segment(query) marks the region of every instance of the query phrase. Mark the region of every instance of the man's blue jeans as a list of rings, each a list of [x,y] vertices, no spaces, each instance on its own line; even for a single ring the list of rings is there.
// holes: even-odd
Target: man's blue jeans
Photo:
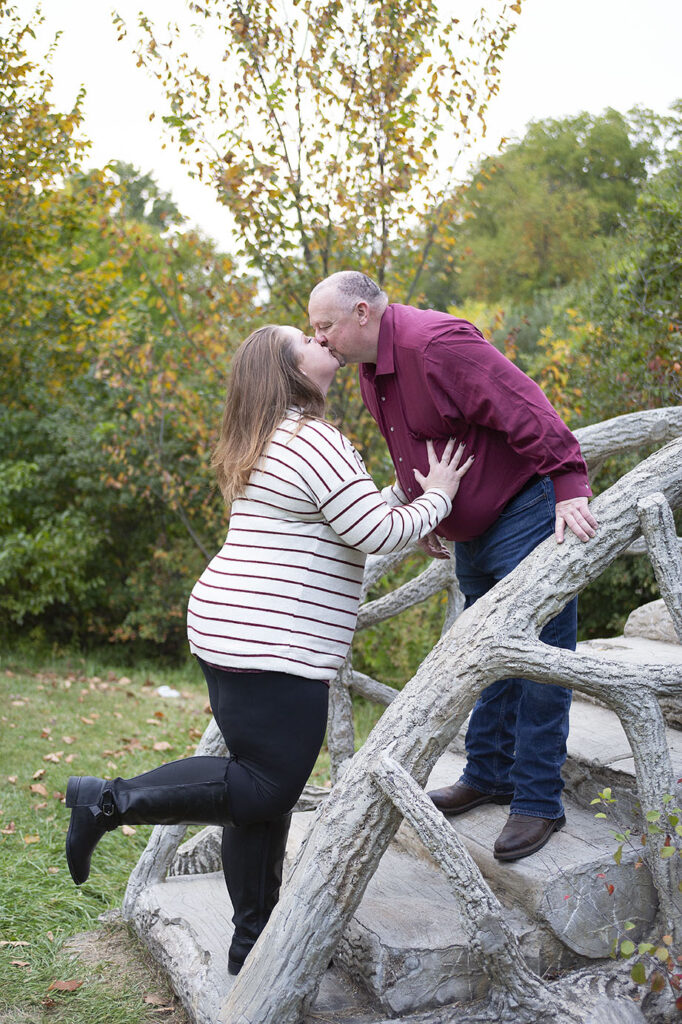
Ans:
[[[461,781],[487,794],[514,793],[509,812],[553,819],[564,814],[561,798],[564,783],[560,773],[565,757],[572,690],[518,678],[497,680],[482,692],[473,710],[466,736],[467,763]],[[514,569],[538,544],[554,532],[555,502],[553,485],[548,477],[541,477],[525,488],[509,502],[496,522],[481,536],[470,541],[456,543],[456,573],[468,607]],[[540,640],[552,646],[575,650],[577,629],[577,601],[576,597],[541,631]]]

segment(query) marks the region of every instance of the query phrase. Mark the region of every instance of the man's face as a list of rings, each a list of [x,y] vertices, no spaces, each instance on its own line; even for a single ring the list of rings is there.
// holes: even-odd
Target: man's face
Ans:
[[[348,314],[340,308],[333,289],[326,288],[316,292],[309,301],[309,320],[316,339],[322,345],[329,348],[339,361],[340,365],[344,365],[348,362],[362,361],[363,355],[361,348],[362,338],[356,310]]]

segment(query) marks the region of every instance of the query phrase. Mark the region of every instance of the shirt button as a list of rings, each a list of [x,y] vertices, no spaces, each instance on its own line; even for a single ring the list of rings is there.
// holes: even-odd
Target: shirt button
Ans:
[[[410,493],[412,493],[412,489],[410,488],[408,488],[408,493],[412,494]]]
[[[382,402],[386,400],[385,396],[381,396],[381,400]]]
[[[401,457],[399,457],[398,461],[401,462],[403,461],[403,458]]]
[[[394,427],[392,425],[390,428],[391,433],[392,432],[394,431]]]

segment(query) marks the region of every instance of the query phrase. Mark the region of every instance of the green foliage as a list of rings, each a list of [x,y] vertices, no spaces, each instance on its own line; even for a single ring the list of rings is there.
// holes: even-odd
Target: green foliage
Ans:
[[[641,941],[637,943],[627,938],[616,937],[613,944],[612,955],[628,959],[638,956],[630,969],[630,977],[636,985],[648,985],[652,992],[662,992],[668,985],[676,999],[676,1009],[682,1009],[682,974],[675,972],[681,960],[674,946],[674,937],[668,933],[656,938],[652,936],[653,941]],[[664,794],[661,809],[651,809],[644,814],[643,831],[620,827],[621,831],[612,830],[612,834],[618,845],[613,857],[616,864],[620,866],[625,847],[629,847],[636,855],[635,868],[642,867],[642,848],[648,846],[651,837],[665,836],[663,843],[657,838],[658,855],[665,861],[682,854],[682,809],[674,805],[675,797],[671,794]],[[596,818],[605,819],[612,816],[617,802],[608,786],[590,803],[605,808],[594,814]],[[623,928],[627,933],[636,927],[632,921],[626,921]],[[682,881],[677,887],[682,893]],[[610,885],[608,890],[612,893],[614,886]]]
[[[674,133],[675,117],[663,118],[637,107],[626,116],[608,108],[601,116],[583,113],[560,120],[531,122],[523,139],[507,144],[500,156],[484,158],[468,186],[449,202],[449,227],[443,231],[444,244],[433,246],[423,284],[427,304],[441,309],[469,298],[506,305],[511,301],[531,304],[539,291],[562,287],[569,283],[588,278],[599,263],[605,240],[613,234],[633,207],[650,170],[660,158],[660,145]]]

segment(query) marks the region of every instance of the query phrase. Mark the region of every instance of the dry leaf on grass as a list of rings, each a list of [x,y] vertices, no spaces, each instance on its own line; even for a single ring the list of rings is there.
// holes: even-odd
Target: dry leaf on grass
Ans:
[[[166,1004],[166,999],[159,994],[155,992],[150,992],[143,997],[143,1002],[152,1005],[158,1006]]]
[[[25,844],[32,844],[39,843],[40,839],[39,835],[24,835],[23,839],[24,839]]]
[[[30,785],[30,791],[46,797],[49,795],[47,790],[45,786],[40,783]]]
[[[162,751],[173,750],[172,746],[169,742],[165,741],[160,741],[153,744],[153,749],[157,751]]]
[[[9,946],[26,946],[30,945],[30,942],[23,940],[0,940],[0,947]]]
[[[8,781],[12,784],[16,784],[18,780],[18,776],[16,775],[11,775],[7,777]]]
[[[40,768],[33,774],[32,778],[34,779],[38,779],[42,778],[46,771],[46,769],[44,768]]]
[[[83,985],[83,980],[77,980],[73,979],[68,981],[54,980],[48,987],[48,992],[52,990],[63,991],[69,991],[67,992],[75,991]]]
[[[10,963],[12,966],[25,967],[30,966],[30,961],[15,960],[11,960]]]
[[[127,825],[123,825],[121,828],[122,833],[126,836],[132,836],[136,834],[136,830],[134,827]]]

